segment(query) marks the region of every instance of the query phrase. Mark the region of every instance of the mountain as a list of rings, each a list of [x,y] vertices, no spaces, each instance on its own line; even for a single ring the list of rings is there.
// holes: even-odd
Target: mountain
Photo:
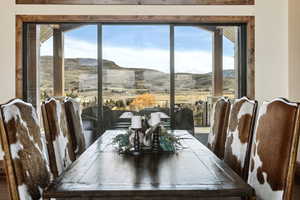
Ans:
[[[223,76],[225,79],[228,78],[235,78],[235,70],[227,69],[228,70],[223,70]]]
[[[156,70],[141,68],[125,68],[120,66],[114,62],[109,60],[103,60],[103,86],[104,90],[111,90],[124,92],[124,91],[132,89],[149,90],[156,92],[161,92],[168,91],[170,87],[170,78],[169,74]],[[97,60],[88,58],[67,58],[65,61],[65,86],[67,89],[80,90],[96,90],[98,85],[97,74]],[[212,72],[204,74],[182,73],[175,73],[175,87],[176,91],[180,90],[185,91],[192,89],[196,89],[202,91],[209,91],[212,83],[211,79]],[[53,61],[51,56],[42,56],[40,60],[40,80],[42,89],[53,88]],[[224,89],[232,91],[234,89],[235,79],[235,74],[234,70],[223,70],[224,80]]]

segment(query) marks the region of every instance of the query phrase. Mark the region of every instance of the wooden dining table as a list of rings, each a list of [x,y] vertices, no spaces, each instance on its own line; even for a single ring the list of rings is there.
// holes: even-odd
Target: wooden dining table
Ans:
[[[112,139],[117,135],[125,132],[127,130],[108,130],[93,144],[64,172],[56,179],[51,184],[43,194],[45,199],[53,198],[60,199],[77,199],[122,200],[158,200],[162,199],[167,200],[189,200],[231,197],[251,197],[254,193],[253,189],[229,167],[221,160],[217,157],[204,145],[186,131],[184,130],[174,130],[169,132],[184,139],[181,140],[183,148],[175,153],[142,154],[138,156],[119,154],[116,148],[112,143]]]

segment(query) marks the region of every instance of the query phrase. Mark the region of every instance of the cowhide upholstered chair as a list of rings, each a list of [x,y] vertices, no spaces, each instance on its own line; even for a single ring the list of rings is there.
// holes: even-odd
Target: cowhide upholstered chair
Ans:
[[[251,153],[248,183],[255,189],[256,195],[258,200],[292,200],[292,190],[295,171],[296,158],[299,135],[299,127],[300,123],[299,116],[299,104],[295,103],[291,103],[284,99],[276,99],[270,102],[264,102],[261,106],[259,110],[257,122],[255,128]]]
[[[225,147],[224,160],[232,169],[246,181],[247,181],[247,178],[249,166],[250,148],[251,148],[253,132],[255,119],[256,115],[257,105],[257,101],[253,101],[248,99],[247,97],[242,97],[244,98],[234,100],[233,104],[231,106],[228,125]]]
[[[64,104],[67,116],[69,130],[72,138],[72,145],[74,149],[73,149],[76,155],[76,157],[80,156],[85,150],[86,148],[86,144],[84,135],[84,131],[82,122],[80,105],[78,102],[71,98],[66,98],[64,102]]]
[[[12,200],[37,200],[42,199],[42,192],[49,184],[53,177],[50,171],[47,159],[44,152],[46,148],[43,148],[41,136],[39,120],[36,112],[33,106],[20,100],[16,99],[4,105],[1,105],[0,124],[0,130],[3,149],[5,153],[5,165],[8,183],[9,183],[9,192]]]
[[[225,145],[226,136],[226,132],[228,125],[228,121],[230,106],[230,102],[228,99],[221,97],[223,98],[218,99],[213,105],[212,111],[211,114],[211,128],[210,133],[208,139],[208,148],[213,152],[220,158],[223,159],[224,155]]]
[[[50,99],[42,103],[42,110],[44,126],[47,143],[48,152],[49,156],[50,167],[52,172],[55,177],[59,176],[76,158],[75,153],[73,150],[72,142],[72,138],[69,131],[68,126],[65,108],[63,104],[63,100],[58,100],[54,98],[50,98]]]

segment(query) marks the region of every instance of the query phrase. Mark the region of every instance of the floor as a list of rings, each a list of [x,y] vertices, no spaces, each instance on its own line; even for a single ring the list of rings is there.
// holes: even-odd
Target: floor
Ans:
[[[9,197],[7,185],[5,179],[5,177],[0,176],[0,200],[9,200]]]
[[[9,200],[8,188],[7,187],[6,181],[4,177],[0,176],[0,200]],[[201,130],[200,132],[198,129],[195,135],[198,140],[205,144],[207,144],[207,142],[208,134]],[[300,194],[300,176],[296,181],[294,191],[293,200],[299,200]]]
[[[293,196],[293,200],[299,200],[300,198],[300,177],[297,177],[295,183],[294,192]]]

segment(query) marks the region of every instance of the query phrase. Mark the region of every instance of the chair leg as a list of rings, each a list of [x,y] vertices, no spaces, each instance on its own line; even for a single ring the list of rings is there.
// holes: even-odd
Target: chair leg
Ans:
[[[241,197],[241,200],[256,200],[256,196],[254,194],[253,196],[243,197],[245,196]]]

